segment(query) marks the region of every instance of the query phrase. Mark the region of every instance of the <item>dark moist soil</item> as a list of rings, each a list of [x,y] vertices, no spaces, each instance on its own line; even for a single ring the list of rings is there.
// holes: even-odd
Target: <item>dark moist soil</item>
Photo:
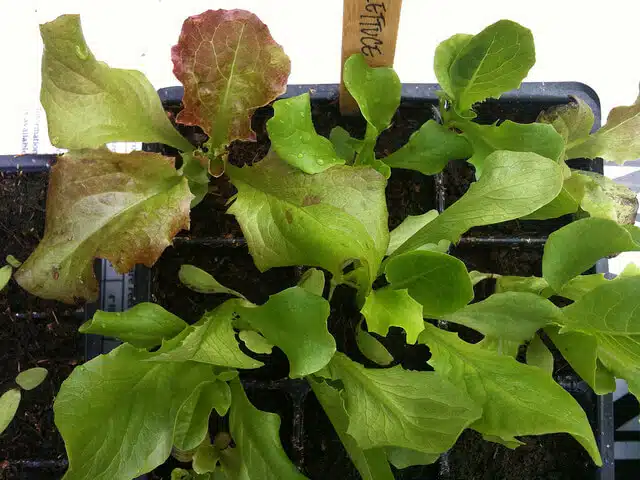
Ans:
[[[37,366],[47,368],[49,372],[47,379],[36,389],[22,392],[22,400],[14,421],[0,437],[0,478],[38,478],[37,473],[29,474],[22,471],[20,460],[51,460],[64,459],[64,444],[53,423],[52,403],[61,383],[82,360],[80,341],[77,331],[80,320],[72,307],[51,301],[42,300],[28,294],[12,280],[0,294],[0,393],[15,386],[14,379],[19,372]],[[11,254],[24,261],[39,243],[44,227],[44,213],[48,173],[24,174],[0,174],[0,264],[4,264],[5,256]],[[61,472],[50,478],[60,478]]]

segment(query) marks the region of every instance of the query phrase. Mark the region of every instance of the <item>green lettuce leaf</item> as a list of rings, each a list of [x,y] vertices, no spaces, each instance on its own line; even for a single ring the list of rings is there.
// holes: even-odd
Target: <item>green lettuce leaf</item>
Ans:
[[[166,461],[171,451],[176,420],[182,407],[195,390],[212,379],[213,373],[210,366],[191,362],[161,364],[147,361],[153,354],[124,344],[106,355],[101,355],[75,369],[62,385],[54,403],[55,423],[64,440],[69,460],[69,467],[64,480],[112,480],[118,478],[133,478],[151,470]]]
[[[239,334],[239,338],[244,342],[246,347],[250,350],[255,353],[262,354],[271,354],[273,349],[274,345],[269,342],[259,333],[255,331],[251,330],[242,330]]]
[[[238,379],[231,381],[232,400],[229,419],[230,431],[243,464],[243,469],[245,474],[242,478],[248,480],[300,480],[305,478],[296,468],[286,455],[282,447],[279,435],[280,417],[276,414],[261,411],[254,407],[248,399]]]
[[[455,126],[460,129],[472,147],[473,154],[469,160],[476,170],[476,178],[480,178],[485,167],[485,159],[493,152],[503,150],[519,152],[532,152],[557,162],[561,161],[564,150],[564,142],[561,136],[549,125],[536,123],[528,124],[520,124],[507,120],[499,125],[483,125],[470,121],[455,122]]]
[[[209,150],[215,155],[233,140],[256,140],[255,134],[251,128],[251,117],[255,109],[267,104],[286,91],[287,80],[290,70],[290,61],[280,45],[272,38],[266,25],[253,14],[243,10],[209,10],[201,14],[189,17],[184,22],[178,43],[172,48],[173,72],[184,86],[183,109],[177,116],[178,123],[200,126],[210,137],[208,142]]]
[[[93,271],[94,259],[106,258],[119,273],[129,272],[138,263],[151,267],[180,230],[189,228],[190,203],[193,196],[189,190],[187,180],[175,171],[172,160],[159,154],[140,152],[125,154],[113,153],[105,149],[67,153],[59,158],[51,170],[47,204],[47,219],[43,238],[37,248],[16,273],[15,279],[24,289],[39,297],[73,303],[78,299],[95,300],[98,296],[98,284]]]
[[[547,283],[543,278],[532,276],[533,277],[506,276],[498,275],[496,278],[495,293],[512,292],[528,292],[547,298],[554,293]]]
[[[356,333],[356,342],[359,350],[366,358],[382,366],[386,366],[393,362],[394,358],[380,341],[379,341],[372,335],[362,328],[362,322],[359,323]]]
[[[396,250],[393,255],[397,255],[429,243],[438,243],[442,238],[456,243],[461,235],[472,227],[497,223],[518,218],[531,213],[549,202],[558,195],[562,187],[563,179],[562,167],[556,162],[531,152],[496,151],[485,159],[483,176],[477,181],[473,183],[464,195],[434,220],[423,227]]]
[[[279,266],[304,265],[320,267],[332,272],[335,283],[344,283],[343,268],[354,261],[356,269],[364,272],[365,281],[361,288],[367,291],[375,278],[389,241],[384,177],[369,167],[336,166],[317,175],[308,175],[283,162],[272,152],[262,161],[251,167],[238,168],[229,166],[228,173],[239,192],[228,213],[234,214],[240,224],[256,266],[262,271]]]
[[[541,369],[551,375],[553,373],[554,365],[554,359],[552,353],[539,335],[535,335],[527,347],[526,354],[526,362],[528,365],[535,366]]]
[[[386,255],[390,255],[407,240],[428,223],[435,219],[438,215],[438,210],[430,210],[424,214],[415,216],[409,215],[393,230],[390,233],[390,238],[386,253]],[[447,253],[451,243],[447,241],[442,241],[437,244],[426,245],[420,248]]]
[[[575,173],[586,180],[586,185],[585,192],[580,205],[583,210],[589,213],[590,217],[607,218],[613,220],[622,225],[628,224],[632,225],[635,223],[639,203],[635,192],[598,173],[585,171]]]
[[[473,298],[473,287],[464,263],[452,256],[434,251],[420,250],[402,254],[391,258],[386,265],[385,274],[393,289],[397,290],[408,289],[409,295],[423,306],[423,313],[425,317],[438,318],[443,315],[454,312],[468,304]],[[419,327],[415,326],[413,332],[417,332]]]
[[[357,443],[359,447],[366,450],[381,447],[396,446],[434,454],[442,453],[452,446],[462,431],[480,416],[481,411],[465,392],[454,386],[443,376],[434,372],[423,372],[404,370],[401,366],[385,369],[367,369],[338,352],[327,367],[333,379],[342,381],[344,388],[342,395],[349,421],[347,432]]]
[[[336,126],[331,130],[329,138],[337,154],[346,161],[347,164],[352,165],[357,154],[362,148],[363,141],[352,137],[350,135],[345,129],[339,126]]]
[[[138,348],[150,348],[160,345],[163,341],[174,337],[183,331],[188,326],[186,322],[156,304],[146,302],[138,304],[123,312],[113,312],[97,311],[92,318],[79,328],[80,333],[115,337]]]
[[[599,260],[604,257],[626,251],[640,251],[640,228],[632,226],[621,226],[611,220],[596,218],[586,218],[571,223],[552,233],[545,244],[542,269],[544,278],[555,291],[560,291],[566,283],[592,266]]]
[[[570,176],[564,179],[562,189],[558,195],[550,202],[534,212],[521,218],[527,220],[543,220],[560,217],[561,216],[574,213],[578,211],[584,198],[587,185],[592,182],[584,176],[580,174],[583,172],[572,171]]]
[[[13,270],[11,265],[6,265],[1,268],[0,269],[0,291],[4,289],[8,283],[11,278],[12,272]]]
[[[217,465],[220,458],[220,450],[215,447],[215,446],[207,444],[201,444],[196,450],[193,457],[192,466],[196,474],[202,475],[213,472],[217,469]]]
[[[396,290],[389,287],[385,287],[370,292],[361,311],[367,323],[368,331],[386,336],[390,327],[394,326],[403,328],[406,333],[406,342],[413,345],[424,328],[423,313],[423,306],[412,298],[406,289]]]
[[[191,153],[183,153],[182,158],[183,162],[179,172],[187,178],[190,190],[194,196],[191,202],[192,209],[202,201],[209,191],[209,187],[208,158],[199,149]]]
[[[97,60],[89,49],[83,36],[79,15],[62,15],[53,21],[40,26],[44,49],[42,60],[42,81],[40,99],[46,112],[49,135],[52,144],[60,148],[77,149],[100,147],[106,143],[119,141],[158,142],[170,145],[186,152],[193,150],[191,144],[177,132],[168,119],[157,93],[146,77],[139,71],[112,68]]]
[[[448,70],[450,88],[459,111],[467,110],[475,103],[490,97],[498,98],[502,93],[512,89],[518,88],[535,62],[535,49],[531,31],[514,22],[507,20],[500,20],[469,39],[456,55]]]
[[[606,124],[595,133],[580,141],[574,142],[567,147],[567,158],[594,158],[599,157],[622,165],[625,161],[637,159],[640,155],[640,95],[633,105],[613,108],[609,114]]]
[[[419,341],[429,346],[433,356],[429,361],[436,371],[450,379],[460,388],[468,393],[476,403],[483,407],[482,417],[470,426],[486,436],[512,444],[517,441],[515,437],[525,435],[538,435],[559,432],[569,432],[589,453],[597,465],[602,464],[595,439],[585,413],[576,401],[543,370],[520,363],[511,357],[494,353],[464,342],[454,333],[441,330],[427,323]]]
[[[425,453],[405,448],[397,447],[387,447],[385,450],[387,454],[388,461],[396,468],[401,469],[418,465],[428,465],[436,462],[441,455],[437,454]]]
[[[46,378],[48,374],[47,369],[40,367],[34,367],[21,372],[16,376],[15,380],[18,385],[24,390],[31,390],[39,386]]]
[[[568,149],[575,143],[589,136],[594,124],[595,118],[593,112],[587,103],[578,97],[572,96],[570,103],[561,105],[554,106],[540,113],[536,121],[540,123],[550,124],[562,137]]]
[[[157,354],[149,360],[156,362],[180,362],[191,361],[205,363],[224,367],[249,369],[261,367],[263,363],[253,359],[242,352],[235,337],[233,323],[236,312],[240,306],[239,300],[233,299],[224,303],[215,309],[205,314],[200,321],[184,329],[180,334],[168,341],[164,342]]]
[[[448,315],[444,315],[445,319],[454,323],[462,324],[490,337],[497,337],[522,343],[532,338],[537,330],[549,324],[559,324],[562,320],[561,310],[548,300],[532,293],[517,292],[494,293],[486,299],[469,305]]]
[[[617,377],[624,378],[628,383],[630,392],[640,399],[640,310],[637,302],[640,289],[640,276],[625,276],[601,285],[563,309],[566,321],[561,332],[572,331],[593,335],[597,341],[597,356],[607,369]]]
[[[339,391],[330,386],[322,380],[311,376],[306,378],[312,388],[315,395],[329,419],[349,456],[364,480],[394,480],[393,475],[385,454],[382,448],[362,449],[355,440],[348,432],[349,418]]]
[[[345,164],[345,159],[339,156],[330,140],[317,134],[312,121],[310,99],[309,92],[301,95],[276,101],[273,106],[275,115],[267,121],[267,129],[272,147],[281,159],[308,174],[317,174],[335,165]]]
[[[330,308],[328,301],[300,287],[292,287],[269,297],[268,301],[260,306],[251,305],[247,303],[237,306],[235,312],[242,322],[246,322],[265,337],[268,342],[277,346],[287,355],[290,366],[290,378],[296,378],[311,374],[325,367],[336,351],[336,345],[333,336],[328,332],[327,324]]]
[[[450,160],[465,159],[470,157],[473,151],[465,138],[432,120],[429,120],[413,133],[407,143],[399,149],[382,160],[390,167],[414,170],[427,175],[433,175],[442,171]]]
[[[434,71],[441,89],[451,98],[454,98],[449,72],[451,66],[461,51],[473,37],[473,35],[465,34],[456,34],[439,44],[435,50],[434,61]]]
[[[181,283],[192,290],[199,293],[210,294],[229,294],[237,297],[244,298],[242,294],[234,290],[228,288],[222,285],[211,275],[207,272],[195,266],[187,264],[183,264],[180,268],[178,276]]]
[[[306,270],[299,281],[298,286],[318,296],[322,296],[324,291],[325,285],[325,276],[323,271],[314,268],[311,268]]]
[[[9,426],[15,415],[19,406],[21,398],[21,392],[17,387],[4,392],[0,398],[0,435]]]

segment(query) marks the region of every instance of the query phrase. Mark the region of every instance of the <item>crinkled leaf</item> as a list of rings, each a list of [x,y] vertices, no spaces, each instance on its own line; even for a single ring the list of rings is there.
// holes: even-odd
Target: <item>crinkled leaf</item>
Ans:
[[[375,159],[374,149],[378,135],[390,125],[393,116],[400,105],[401,91],[401,83],[395,71],[389,67],[370,67],[362,54],[355,54],[348,58],[344,63],[343,80],[346,88],[356,101],[364,118],[367,122],[367,128],[364,141],[356,159],[356,164],[372,165],[388,179],[390,173],[389,167]]]
[[[452,90],[449,69],[460,52],[474,36],[467,34],[456,34],[439,44],[435,50],[434,61],[434,71],[439,84],[442,89],[450,98],[454,97],[453,88]]]
[[[179,449],[185,451],[197,448],[208,435],[209,418],[214,408],[221,417],[227,414],[231,401],[231,393],[227,383],[218,380],[203,383],[196,388],[181,407],[176,419],[173,443]]]
[[[246,480],[285,480],[296,479],[300,480],[305,478],[296,468],[286,455],[282,447],[279,436],[280,418],[277,414],[260,411],[251,404],[238,380],[231,381],[232,400],[229,419],[230,431],[243,464],[246,470]]]
[[[584,176],[580,174],[583,172],[572,171],[571,175],[565,179],[560,193],[550,202],[534,212],[521,218],[527,220],[542,220],[554,218],[577,212],[580,207],[585,195],[586,186],[591,182]]]
[[[547,298],[554,293],[545,280],[539,277],[501,276],[502,275],[496,277],[495,293],[512,292],[528,292]]]
[[[19,389],[15,388],[4,392],[0,398],[0,435],[6,429],[13,419],[19,406],[21,398],[21,393]]]
[[[468,109],[475,103],[490,97],[498,98],[502,93],[512,89],[518,88],[535,62],[535,49],[531,31],[514,22],[507,20],[500,20],[474,36],[462,47],[449,68],[449,87],[460,111]]]
[[[363,355],[370,360],[382,366],[386,366],[393,362],[394,358],[380,341],[379,341],[372,335],[362,328],[362,322],[360,322],[356,332],[356,341],[358,348]]]
[[[499,125],[482,125],[471,121],[455,122],[456,127],[462,130],[473,149],[473,154],[468,161],[476,167],[476,178],[480,178],[485,167],[485,160],[491,153],[502,150],[518,152],[532,152],[549,159],[561,162],[564,149],[564,142],[561,136],[549,125],[537,123],[527,124],[520,124],[507,120]]]
[[[408,289],[409,295],[423,306],[423,313],[425,317],[437,318],[443,315],[454,312],[468,304],[473,298],[473,287],[464,263],[450,255],[432,251],[421,250],[406,253],[391,258],[385,269],[385,275],[394,290]]]
[[[20,372],[17,376],[15,380],[18,385],[24,390],[31,390],[39,386],[46,378],[48,374],[47,369],[40,367],[36,367]]]
[[[59,158],[51,170],[46,211],[47,215],[44,236],[37,248],[16,273],[15,279],[23,288],[40,297],[71,303],[79,299],[94,300],[98,297],[98,284],[93,271],[94,259],[106,258],[120,274],[127,272],[139,263],[151,267],[180,230],[189,228],[189,213],[192,196],[187,180],[176,172],[171,159],[158,154],[139,152],[124,154],[113,153],[105,149],[67,153]]]
[[[554,359],[552,353],[539,335],[535,335],[527,347],[526,354],[526,362],[528,365],[535,366],[541,369],[551,375],[553,373],[554,365]]]
[[[341,397],[340,392],[321,380],[311,376],[306,378],[312,388],[315,395],[332,424],[346,451],[364,480],[393,480],[394,478],[384,452],[379,448],[363,450],[353,437],[347,433],[350,420]]]
[[[229,294],[237,297],[244,298],[242,294],[234,290],[228,288],[220,284],[212,275],[201,269],[192,265],[184,264],[180,267],[178,276],[180,281],[190,289],[199,293],[212,294]]]
[[[290,69],[290,60],[281,47],[271,36],[267,27],[252,13],[242,10],[209,10],[201,14],[189,17],[184,22],[178,43],[172,49],[173,72],[184,86],[183,108],[176,118],[179,123],[200,126],[210,136],[208,144],[213,152],[235,140],[255,140],[255,134],[251,128],[251,117],[255,109],[267,104],[286,91],[286,85]]]
[[[598,173],[585,171],[575,173],[586,180],[585,194],[580,205],[583,210],[589,213],[590,217],[607,218],[613,220],[620,224],[628,224],[633,225],[636,220],[639,202],[635,192]]]
[[[450,448],[463,430],[479,417],[481,411],[464,391],[454,386],[446,377],[434,372],[424,372],[405,370],[400,366],[384,369],[368,369],[351,360],[341,353],[337,353],[329,365],[329,370],[333,379],[342,381],[344,388],[342,395],[349,420],[347,432],[364,449],[393,446],[415,449],[424,453],[439,454]]]
[[[499,355],[463,341],[454,333],[441,330],[427,323],[419,341],[428,345],[433,355],[429,362],[436,370],[470,395],[474,401],[483,407],[482,417],[470,426],[486,436],[495,437],[507,442],[516,442],[515,436],[538,435],[559,432],[569,432],[589,453],[597,465],[602,464],[596,443],[585,413],[578,403],[544,371],[518,362],[509,356]]]
[[[304,272],[298,284],[302,288],[318,296],[322,296],[325,286],[325,277],[324,273],[320,270],[314,268],[310,268]]]
[[[336,126],[331,130],[329,138],[337,154],[347,162],[347,164],[352,164],[358,152],[361,150],[363,141],[352,137],[350,135],[345,129],[339,126]]]
[[[246,322],[263,335],[267,341],[277,346],[287,355],[290,366],[289,377],[296,378],[311,374],[326,366],[336,351],[336,345],[333,336],[328,332],[327,321],[330,311],[329,303],[325,299],[310,292],[300,287],[293,287],[271,296],[267,302],[260,306],[246,304],[238,306],[235,311],[240,317],[241,321]]]
[[[563,175],[561,166],[556,162],[531,152],[520,152],[498,151],[485,158],[483,175],[478,181],[473,183],[464,195],[435,219],[422,228],[394,252],[394,256],[429,243],[436,243],[444,238],[455,243],[462,234],[472,227],[497,223],[518,218],[531,213],[549,202],[558,195],[562,187]]]
[[[275,115],[267,121],[267,129],[272,147],[281,159],[308,174],[313,174],[321,172],[335,165],[344,164],[346,160],[339,156],[330,140],[317,134],[312,121],[310,99],[309,92],[301,95],[276,101],[273,106]]]
[[[123,312],[113,312],[97,311],[92,318],[79,328],[80,333],[101,335],[115,337],[138,348],[151,348],[162,344],[163,340],[171,339],[183,331],[189,325],[184,321],[157,304],[145,302],[138,304]]]
[[[393,230],[390,233],[389,243],[387,248],[386,255],[390,255],[401,245],[414,234],[428,223],[435,219],[438,215],[438,210],[430,210],[424,214],[415,216],[409,215]]]
[[[571,223],[552,233],[545,244],[542,268],[544,278],[554,290],[559,291],[568,281],[587,270],[599,260],[604,257],[626,251],[640,251],[640,228],[632,226],[621,226],[611,220],[596,218],[586,218]]]
[[[433,175],[442,171],[450,160],[464,159],[468,158],[474,153],[468,141],[462,136],[437,123],[433,120],[429,120],[418,130],[412,134],[408,142],[398,150],[382,160],[390,167],[414,170],[427,175]]]
[[[255,331],[251,330],[242,330],[239,334],[239,338],[244,342],[246,347],[253,352],[259,354],[271,354],[273,349],[274,345],[269,342],[259,333]]]
[[[561,333],[558,327],[550,326],[545,328],[545,331],[564,358],[578,374],[582,379],[586,381],[596,394],[601,395],[615,391],[616,387],[615,378],[602,364],[598,359],[598,344],[595,336],[584,333],[570,331]]]
[[[206,313],[197,323],[184,329],[179,335],[164,343],[156,356],[152,357],[152,361],[173,362],[179,362],[192,361],[233,368],[251,369],[261,367],[263,363],[253,359],[243,353],[240,349],[232,326],[236,310],[239,308],[239,300],[229,300],[214,310]]]
[[[370,292],[361,311],[366,320],[369,331],[383,336],[387,335],[389,328],[393,326],[403,328],[406,333],[406,342],[413,345],[424,328],[423,309],[422,305],[412,298],[406,289],[393,289],[389,287],[385,287]]]
[[[388,461],[398,469],[402,469],[413,466],[420,465],[427,465],[435,463],[441,455],[437,454],[425,453],[405,448],[397,447],[387,447],[385,450],[387,454]]]
[[[570,103],[554,106],[544,111],[539,114],[536,121],[541,123],[550,124],[562,137],[568,146],[588,136],[593,128],[595,119],[593,112],[588,104],[583,100],[578,97],[572,96]]]
[[[384,177],[369,167],[336,166],[317,175],[308,175],[290,166],[271,153],[262,161],[251,167],[237,168],[229,166],[228,171],[234,184],[238,189],[238,195],[228,212],[235,215],[240,224],[255,263],[261,271],[278,266],[304,265],[321,267],[332,273],[334,282],[340,283],[344,281],[342,270],[349,262],[355,260],[357,269],[364,271],[366,280],[360,287],[367,290],[375,277],[389,240]]]
[[[55,422],[64,440],[69,460],[69,469],[63,479],[112,480],[118,478],[133,478],[150,471],[168,458],[173,443],[174,427],[180,410],[191,394],[204,382],[209,382],[212,376],[211,366],[190,362],[168,363],[157,363],[145,361],[154,354],[124,344],[106,355],[101,355],[75,369],[62,385],[54,404]]]
[[[11,277],[13,270],[11,265],[6,265],[1,268],[0,269],[0,291],[4,289],[8,283],[11,278]]]
[[[562,316],[561,310],[548,300],[532,293],[518,292],[506,292],[493,294],[483,301],[471,304],[450,314],[444,316],[446,320],[463,325],[476,330],[487,336],[498,337],[523,343],[527,340],[531,339],[537,330],[549,324],[560,323]]]
[[[617,377],[623,378],[628,382],[630,392],[640,399],[640,308],[638,308],[638,292],[640,292],[640,276],[626,276],[604,284],[585,295],[572,304],[562,309],[566,320],[562,331],[575,331],[596,336],[598,359]]]
[[[609,114],[606,124],[583,141],[570,146],[566,153],[568,158],[592,158],[601,157],[607,160],[621,164],[627,161],[637,159],[640,155],[640,95],[633,105],[613,108]]]
[[[140,71],[111,68],[96,59],[88,47],[83,36],[79,15],[62,15],[55,20],[39,26],[44,45],[42,61],[42,81],[40,99],[46,112],[49,135],[52,144],[60,148],[77,149],[99,147],[107,143],[119,141],[156,142],[168,144],[184,151],[191,151],[194,147],[179,134],[169,121],[154,87]]]

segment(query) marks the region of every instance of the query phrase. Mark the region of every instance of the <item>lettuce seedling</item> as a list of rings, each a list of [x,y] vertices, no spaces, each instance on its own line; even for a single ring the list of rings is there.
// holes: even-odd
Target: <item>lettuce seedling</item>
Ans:
[[[48,371],[44,368],[40,367],[35,367],[19,373],[15,379],[17,386],[6,391],[0,396],[0,434],[2,434],[12,421],[19,407],[22,395],[21,390],[29,391],[40,385],[48,375]]]

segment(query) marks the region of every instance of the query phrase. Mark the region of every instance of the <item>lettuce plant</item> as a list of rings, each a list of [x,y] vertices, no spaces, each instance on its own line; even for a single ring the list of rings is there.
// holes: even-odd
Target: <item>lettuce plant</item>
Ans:
[[[337,126],[326,139],[314,130],[308,94],[276,101],[267,127],[272,147],[265,159],[242,168],[226,163],[229,142],[255,140],[250,124],[251,113],[284,92],[290,62],[265,26],[249,12],[218,10],[188,18],[172,54],[175,74],[185,86],[184,107],[176,121],[202,127],[209,139],[197,149],[173,129],[148,81],[138,72],[113,69],[95,59],[84,42],[77,16],[64,16],[42,27],[44,43],[42,99],[53,144],[69,149],[52,169],[44,239],[16,274],[16,280],[31,293],[68,302],[96,299],[98,287],[91,268],[95,257],[106,258],[121,272],[140,262],[151,267],[179,230],[189,226],[189,210],[205,195],[210,178],[226,173],[237,190],[228,212],[237,218],[257,267],[307,266],[301,281],[258,306],[196,266],[183,265],[178,280],[195,291],[230,298],[192,325],[156,304],[142,303],[122,313],[97,312],[79,331],[119,337],[123,345],[76,368],[63,385],[54,403],[55,419],[66,445],[70,465],[65,480],[131,479],[162,464],[171,453],[192,462],[192,471],[176,469],[172,479],[305,479],[285,454],[279,439],[280,418],[251,405],[238,373],[264,365],[245,350],[266,355],[276,346],[289,358],[289,378],[306,379],[363,479],[393,479],[392,469],[435,462],[468,427],[480,433],[485,440],[517,448],[520,436],[564,432],[571,434],[600,466],[600,453],[583,409],[552,377],[553,358],[542,336],[551,340],[569,363],[598,394],[613,391],[616,377],[627,379],[634,395],[640,395],[639,313],[640,270],[632,265],[616,280],[581,274],[602,257],[624,251],[640,250],[640,229],[629,224],[637,208],[629,192],[603,177],[569,169],[566,159],[604,157],[619,162],[640,156],[640,104],[614,109],[604,127],[592,135],[593,114],[581,99],[542,113],[536,123],[481,125],[475,121],[474,104],[519,86],[536,59],[531,32],[516,23],[501,20],[476,35],[457,34],[438,46],[433,64],[441,87],[438,121],[429,119],[398,151],[379,159],[374,149],[379,134],[389,127],[400,102],[401,83],[392,68],[370,68],[361,55],[352,56],[345,64],[344,79],[366,122],[365,138],[355,138]],[[582,218],[552,233],[545,247],[542,277],[508,277],[489,272],[471,272],[447,250],[470,228],[511,220],[552,218],[569,213]],[[477,181],[449,209],[410,217],[389,233],[384,186],[392,168],[412,169],[427,175],[438,173],[453,159],[467,159],[475,168]],[[351,287],[361,315],[352,325],[361,352],[380,367],[366,367],[339,350],[327,324],[334,287],[342,283]],[[404,330],[407,345],[426,344],[431,353],[419,371],[400,366],[380,341],[392,327]],[[150,153],[114,154],[103,143],[118,140],[161,142],[181,150],[182,166],[176,170],[173,159]],[[442,326],[460,324],[483,334],[480,342],[472,345]],[[495,279],[495,293],[474,303],[474,284]],[[210,415],[228,416],[229,431],[209,432]],[[526,363],[515,359],[521,345],[527,345]],[[569,305],[561,308],[548,299],[562,296]]]

